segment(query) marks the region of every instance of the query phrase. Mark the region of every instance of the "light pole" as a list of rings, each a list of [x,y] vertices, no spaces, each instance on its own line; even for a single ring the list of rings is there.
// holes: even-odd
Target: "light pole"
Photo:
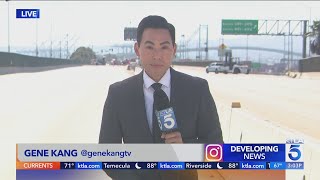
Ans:
[[[248,36],[250,35],[247,35],[246,49],[246,61],[248,61]]]
[[[183,33],[182,37],[181,48],[181,57],[179,58],[185,59],[185,54],[184,50],[185,46],[185,42],[184,41],[185,36]]]
[[[36,55],[38,58],[38,52],[39,54],[38,47],[38,21],[36,18]]]
[[[200,51],[201,45],[201,25],[199,25],[199,38],[198,51],[198,57],[200,61],[201,59],[201,49]],[[197,59],[197,58],[196,57],[196,59]]]
[[[181,39],[178,47],[176,47],[180,49],[180,61],[182,58],[182,39]]]
[[[9,5],[9,0],[6,0],[8,4],[7,5],[8,11],[7,9],[8,13],[8,53],[10,53],[10,12],[9,8],[10,10]]]
[[[69,55],[68,42],[68,34],[67,32],[66,39],[67,39],[66,42],[66,49],[67,47],[66,52],[66,59],[68,59]]]
[[[309,28],[312,22],[311,20],[312,14],[312,7],[309,7]],[[309,58],[311,54],[310,46],[309,44],[309,56],[308,54]],[[309,42],[311,42],[310,37],[309,35]]]

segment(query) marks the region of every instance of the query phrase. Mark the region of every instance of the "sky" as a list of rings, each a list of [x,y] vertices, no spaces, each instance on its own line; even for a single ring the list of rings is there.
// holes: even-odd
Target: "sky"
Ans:
[[[245,19],[298,20],[320,20],[320,2],[312,1],[284,1],[280,2],[276,1],[203,1],[199,2],[195,1],[154,1],[150,2],[144,1],[70,1],[66,2],[58,1],[10,1],[9,4],[9,33],[11,47],[24,46],[34,46],[37,38],[38,45],[42,44],[48,46],[50,41],[53,40],[53,46],[58,46],[59,41],[65,42],[68,33],[69,43],[73,43],[77,46],[100,46],[123,43],[123,31],[125,27],[136,27],[142,18],[149,15],[160,15],[164,17],[176,27],[176,38],[178,42],[184,34],[186,38],[196,31],[200,24],[209,26],[209,39],[217,41],[222,38],[221,31],[221,19]],[[7,47],[8,43],[8,2],[0,1],[0,47]],[[16,9],[40,9],[40,19],[16,19]],[[224,39],[239,37],[224,35]]]

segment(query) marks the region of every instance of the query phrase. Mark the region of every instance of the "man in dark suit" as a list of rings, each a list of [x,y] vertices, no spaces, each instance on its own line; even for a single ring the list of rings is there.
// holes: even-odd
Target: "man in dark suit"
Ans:
[[[215,103],[211,95],[207,81],[203,79],[178,72],[171,68],[171,64],[176,52],[175,35],[175,29],[173,25],[168,23],[166,19],[160,16],[147,16],[139,24],[137,32],[137,41],[134,46],[135,52],[140,59],[144,70],[139,74],[119,82],[115,83],[110,86],[106,102],[104,108],[99,140],[99,143],[141,143],[223,143],[222,133]],[[154,123],[153,95],[156,89],[154,84],[159,84],[162,92],[166,94],[174,111],[179,130],[174,132],[158,134],[156,132],[158,125]],[[120,170],[118,171],[106,171],[109,176],[115,179],[141,179],[163,180],[172,179],[177,180],[198,179],[196,171],[126,171]]]

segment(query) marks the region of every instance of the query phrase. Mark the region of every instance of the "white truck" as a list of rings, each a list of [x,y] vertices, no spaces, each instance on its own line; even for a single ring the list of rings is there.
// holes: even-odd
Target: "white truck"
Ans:
[[[225,50],[223,51],[219,50],[218,52],[219,58],[220,56],[220,61],[214,62],[210,64],[210,65],[206,67],[206,71],[207,73],[211,72],[215,72],[216,74],[220,72],[227,74],[228,73],[238,74],[240,73],[245,74],[249,74],[250,72],[250,67],[247,65],[242,64],[239,57],[232,57],[232,52],[229,48],[229,50]],[[222,61],[222,59],[223,58],[226,60]]]
[[[221,72],[227,74],[227,73],[240,74],[238,73],[249,74],[250,72],[250,68],[246,65],[241,65],[233,63],[229,65],[224,62],[214,62],[205,68],[207,73],[211,72],[215,72],[217,74]]]

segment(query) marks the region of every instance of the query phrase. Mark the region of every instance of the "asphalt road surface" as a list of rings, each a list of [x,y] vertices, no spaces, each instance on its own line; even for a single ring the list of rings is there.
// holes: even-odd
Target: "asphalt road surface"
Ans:
[[[320,113],[319,109],[320,105],[320,78],[316,79],[312,79],[306,78],[298,79],[282,76],[243,74],[216,74],[212,73],[206,74],[204,68],[194,67],[177,67],[175,68],[189,74],[205,78],[209,83],[212,95],[217,102],[217,104],[225,104],[230,106],[231,102],[240,101],[243,109],[259,119],[268,121],[279,124],[280,126],[295,130],[320,141],[320,132],[318,128],[320,124]]]
[[[133,71],[127,71],[125,66],[108,66],[87,66],[68,68],[35,73],[25,73],[4,75],[0,76],[0,134],[2,145],[9,148],[1,149],[2,156],[1,171],[1,179],[15,179],[15,143],[97,143],[102,114],[103,105],[108,91],[108,86],[114,82],[124,79],[133,75]],[[296,79],[280,76],[254,75],[214,74],[215,73],[206,74],[204,68],[182,67],[173,67],[189,74],[199,76],[208,80],[212,94],[217,104],[229,105],[235,101],[241,102],[242,108],[262,120],[268,120],[299,132],[318,140],[320,139],[319,123],[320,119],[320,79]]]

